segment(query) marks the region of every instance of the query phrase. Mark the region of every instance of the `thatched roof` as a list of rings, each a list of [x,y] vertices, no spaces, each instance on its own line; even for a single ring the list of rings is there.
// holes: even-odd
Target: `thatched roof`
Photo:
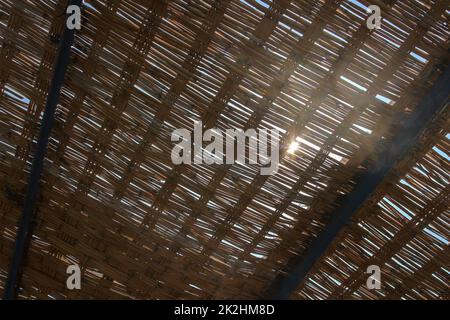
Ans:
[[[326,225],[341,196],[352,192],[356,175],[369,169],[381,151],[377,146],[399,133],[401,120],[408,118],[445,68],[449,57],[449,0],[424,1],[284,0],[171,0],[85,0],[81,31],[77,30],[48,148],[31,241],[20,286],[19,298],[259,298],[293,257],[301,256]],[[377,190],[360,208],[293,294],[292,298],[445,298],[449,276],[449,110],[445,108],[421,136],[414,149],[391,170]],[[59,42],[65,22],[66,0],[0,0],[0,277],[0,288],[4,287],[33,155]],[[257,165],[174,165],[171,160],[171,132],[176,128],[192,128],[194,120],[201,120],[206,128],[279,128],[281,132],[280,168],[276,175],[262,176]],[[376,291],[366,289],[366,266],[378,263],[383,270],[383,290]],[[67,265],[78,263],[83,271],[82,291],[66,289]],[[382,29],[369,30],[366,25],[366,5],[376,4],[382,9]],[[299,143],[293,154],[287,151],[293,140]]]

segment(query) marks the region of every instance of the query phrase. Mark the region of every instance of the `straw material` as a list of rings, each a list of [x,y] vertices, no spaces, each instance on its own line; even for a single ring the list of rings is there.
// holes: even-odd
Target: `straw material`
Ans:
[[[316,265],[306,282],[298,288],[294,298],[316,298],[347,299],[351,298],[418,299],[433,299],[445,297],[449,280],[448,270],[450,257],[448,236],[450,231],[447,223],[450,217],[449,203],[450,199],[450,188],[448,182],[450,163],[447,153],[449,146],[448,120],[450,111],[447,106],[445,111],[421,139],[420,143],[410,156],[399,163],[379,187],[372,197],[358,212],[352,222],[335,240],[334,244]],[[368,290],[366,286],[367,275],[366,271],[369,265],[378,265],[382,272],[382,290]],[[320,289],[314,283],[321,283]]]
[[[89,0],[83,8],[82,30],[78,30],[49,145],[31,244],[19,293],[21,298],[134,298],[138,299],[195,298],[258,298],[293,255],[301,255],[323,228],[339,197],[352,191],[355,175],[367,168],[379,152],[377,143],[402,129],[397,122],[411,112],[448,63],[450,1],[339,1],[173,0]],[[295,294],[293,298],[443,298],[448,280],[448,209],[449,153],[447,111],[436,120],[410,155],[399,164],[334,243]],[[4,286],[26,185],[64,17],[67,1],[0,0],[0,179],[0,289]],[[171,132],[177,128],[193,129],[193,120],[202,120],[206,128],[281,128],[280,169],[276,175],[262,176],[258,165],[174,165],[171,160]],[[364,286],[366,264],[379,264],[386,274],[382,292],[368,291]],[[66,289],[66,266],[76,263],[82,268],[82,290]],[[381,30],[368,30],[364,6],[379,4],[383,18]],[[287,149],[295,139],[300,145],[293,155]]]

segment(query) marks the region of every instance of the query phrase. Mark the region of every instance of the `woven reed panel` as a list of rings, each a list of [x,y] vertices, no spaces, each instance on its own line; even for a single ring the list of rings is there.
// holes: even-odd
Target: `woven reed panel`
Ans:
[[[398,131],[397,121],[411,112],[448,62],[449,1],[342,1],[232,0],[228,1],[88,0],[83,8],[82,29],[77,33],[46,157],[41,194],[35,216],[34,231],[21,285],[20,298],[139,298],[258,298],[293,255],[300,255],[326,224],[339,196],[352,191],[354,176],[365,168],[379,151],[376,143]],[[0,285],[3,289],[29,171],[61,31],[67,1],[0,0],[0,179]],[[449,276],[439,267],[448,262],[448,253],[440,253],[433,237],[414,228],[408,232],[406,219],[397,217],[397,224],[384,217],[396,214],[383,197],[397,202],[410,201],[410,190],[391,177],[380,191],[381,197],[367,204],[368,224],[381,228],[395,228],[403,241],[394,247],[378,232],[350,225],[361,238],[354,241],[352,231],[345,231],[335,246],[352,241],[352,246],[338,252],[340,258],[362,268],[366,262],[357,250],[375,250],[371,245],[387,245],[374,259],[390,267],[388,296],[437,298],[443,287],[439,280]],[[280,169],[275,176],[261,176],[258,165],[174,165],[170,159],[172,131],[176,128],[193,129],[193,120],[202,120],[206,128],[277,128],[281,129]],[[433,201],[448,184],[448,158],[441,158],[425,147],[405,160],[422,162],[429,174],[447,175],[447,179],[421,177],[406,165],[399,174],[429,190],[420,204],[402,203],[417,216],[426,215],[429,230],[448,238],[448,231],[441,221],[447,219],[444,201]],[[325,256],[295,297],[306,298],[342,297],[383,298],[362,288],[358,271],[347,272],[343,264],[328,264]],[[75,263],[82,267],[82,290],[66,289],[66,266]],[[365,6],[376,4],[382,8],[382,29],[374,31],[367,28]],[[448,141],[444,133],[447,116],[427,138],[448,154]],[[396,254],[410,263],[421,258],[422,266],[402,275],[389,260]],[[411,246],[426,248],[426,259],[411,252]],[[294,154],[287,151],[294,139],[300,144]],[[329,277],[346,284],[347,289],[337,287]],[[320,286],[309,283],[316,278],[327,283]],[[364,235],[376,238],[364,243]],[[422,278],[420,285],[414,278],[416,273]],[[427,205],[431,213],[419,210]],[[434,161],[444,161],[437,169]]]
[[[450,261],[449,243],[450,195],[449,191],[450,163],[448,154],[450,134],[448,130],[449,109],[447,105],[444,111],[421,138],[418,144],[407,159],[400,161],[370,199],[359,211],[311,272],[309,277],[298,289],[293,298],[332,299],[446,299],[448,290]],[[377,290],[369,290],[365,284],[369,275],[365,272],[370,264],[381,267],[381,288]]]

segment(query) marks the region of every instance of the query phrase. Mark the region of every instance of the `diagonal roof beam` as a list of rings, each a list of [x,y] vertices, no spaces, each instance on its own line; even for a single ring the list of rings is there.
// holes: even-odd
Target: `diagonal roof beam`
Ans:
[[[288,299],[292,293],[305,278],[313,266],[325,252],[334,239],[350,220],[360,207],[371,195],[397,161],[403,158],[408,151],[414,144],[419,135],[432,119],[444,108],[449,96],[450,68],[448,66],[412,114],[403,120],[403,127],[390,142],[380,141],[379,150],[383,150],[378,156],[373,166],[360,176],[352,192],[343,198],[340,206],[331,214],[331,218],[328,224],[318,237],[314,239],[304,255],[291,258],[286,267],[286,272],[277,276],[266,291],[264,297],[272,299]]]
[[[74,29],[71,30],[64,26],[64,31],[60,42],[59,49],[49,90],[40,130],[35,154],[32,163],[31,172],[29,178],[23,207],[10,264],[8,276],[5,285],[4,294],[3,299],[8,300],[15,299],[17,295],[17,290],[20,283],[24,262],[29,248],[32,231],[33,221],[33,213],[35,209],[39,191],[40,181],[44,163],[47,147],[53,124],[55,111],[59,101],[61,89],[64,81],[69,61],[72,45],[74,41]],[[76,5],[81,8],[82,0],[71,0],[69,5]]]

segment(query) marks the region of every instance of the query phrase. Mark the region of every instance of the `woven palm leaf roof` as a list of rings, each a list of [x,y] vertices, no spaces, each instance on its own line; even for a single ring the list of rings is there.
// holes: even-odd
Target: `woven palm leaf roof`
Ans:
[[[408,117],[448,64],[450,1],[340,1],[234,0],[228,1],[84,0],[82,27],[76,34],[47,152],[32,237],[20,286],[19,298],[203,298],[259,298],[279,273],[285,272],[290,258],[302,255],[313,239],[318,238],[342,196],[353,191],[356,176],[369,168],[380,151],[377,145],[400,132],[399,120]],[[371,198],[367,200],[293,294],[293,298],[401,298],[444,298],[449,274],[448,239],[448,216],[449,153],[448,112],[442,112],[417,142],[417,146],[389,174]],[[0,0],[0,143],[1,149],[0,236],[0,287],[4,287],[27,182],[59,42],[65,22],[66,1]],[[278,128],[281,133],[280,168],[276,175],[263,176],[257,165],[174,165],[171,160],[171,134],[175,128],[193,129],[193,121],[201,120],[205,128]],[[387,269],[386,286],[378,293],[363,287],[365,266],[375,261]],[[80,264],[83,275],[82,290],[66,289],[67,265]],[[376,4],[382,9],[382,29],[370,30],[366,25],[366,6]],[[287,151],[294,140],[299,145],[293,153]]]

